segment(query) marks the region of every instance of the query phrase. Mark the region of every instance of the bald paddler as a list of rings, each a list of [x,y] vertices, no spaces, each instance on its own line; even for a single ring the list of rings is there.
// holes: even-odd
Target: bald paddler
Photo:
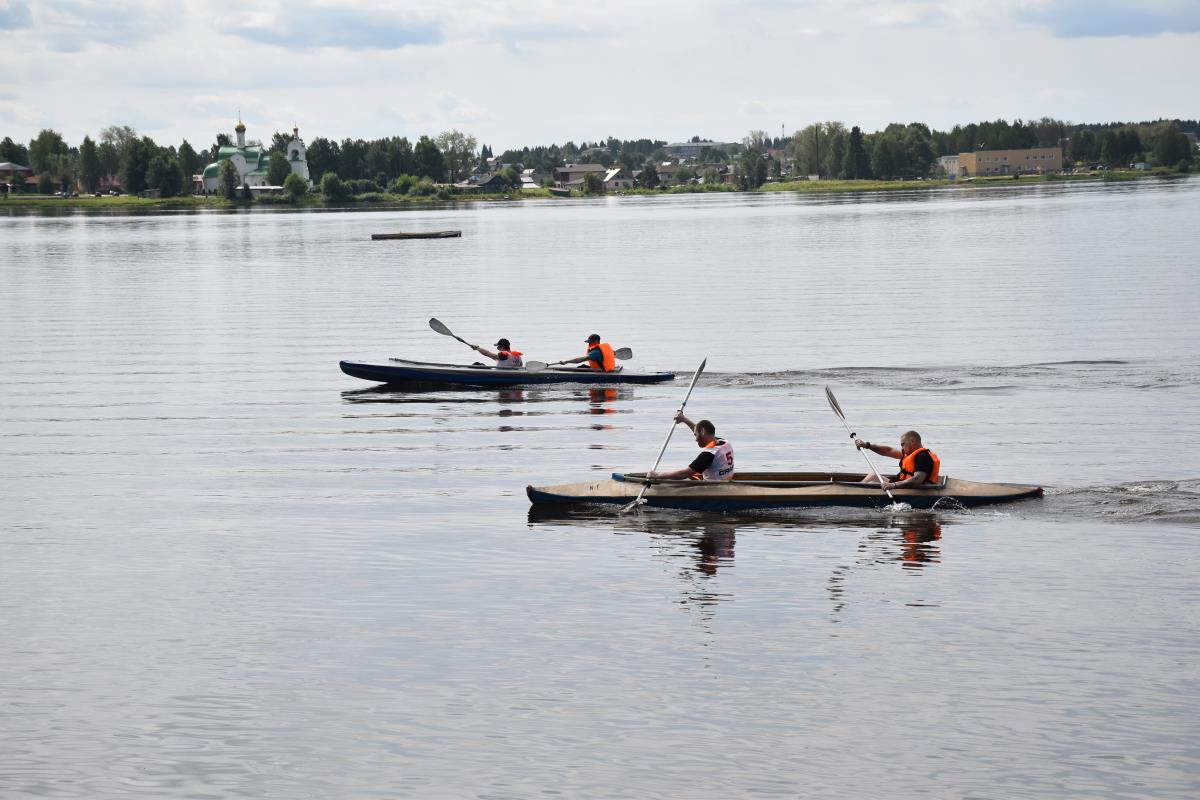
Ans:
[[[873,473],[864,476],[861,483],[880,483],[883,489],[912,488],[920,488],[934,485],[940,480],[940,459],[931,451],[923,446],[920,434],[915,431],[908,431],[902,435],[899,449],[884,445],[880,445],[859,439],[855,439],[855,446],[860,449],[867,449],[877,454],[900,460],[900,471],[892,478],[877,476]]]
[[[726,440],[717,438],[715,428],[711,421],[704,419],[694,423],[680,411],[675,417],[675,422],[687,425],[694,435],[697,444],[701,447],[701,451],[688,466],[671,472],[652,472],[649,477],[664,479],[688,479],[726,481],[734,478],[734,458],[731,444]]]

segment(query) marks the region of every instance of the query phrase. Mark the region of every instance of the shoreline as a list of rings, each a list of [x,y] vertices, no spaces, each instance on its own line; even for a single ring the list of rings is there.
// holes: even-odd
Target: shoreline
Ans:
[[[1188,178],[1190,174],[1167,170],[1136,171],[1132,170],[1111,170],[1074,175],[991,176],[960,180],[940,179],[889,180],[847,180],[795,181],[767,184],[745,192],[731,187],[676,186],[665,189],[627,189],[615,192],[592,195],[573,193],[567,197],[553,195],[546,189],[517,191],[509,193],[454,194],[448,197],[373,194],[366,198],[336,203],[328,202],[318,196],[310,196],[295,202],[276,195],[250,202],[228,200],[215,196],[188,195],[170,198],[143,198],[126,195],[94,197],[8,196],[0,200],[0,208],[101,211],[108,210],[182,210],[186,209],[239,211],[252,209],[287,210],[356,210],[405,208],[411,205],[486,202],[515,202],[533,199],[569,200],[610,196],[651,196],[681,194],[790,192],[820,194],[926,190],[952,188],[961,189],[1020,186],[1029,184],[1134,181],[1153,178]]]

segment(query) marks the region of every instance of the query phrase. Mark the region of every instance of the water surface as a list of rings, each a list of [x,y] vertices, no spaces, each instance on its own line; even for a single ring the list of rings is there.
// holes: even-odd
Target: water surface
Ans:
[[[0,797],[281,798],[480,797],[1188,797],[1200,791],[1197,657],[1200,436],[1197,432],[1200,180],[834,196],[734,195],[546,201],[358,213],[0,216],[5,255],[0,263],[0,479],[0,631]],[[862,463],[822,396],[831,384],[856,430],[876,442],[918,428],[953,476],[1046,485],[1045,500],[984,509],[901,515],[859,509],[741,515],[530,509],[523,487],[649,468],[692,371],[705,355],[709,365],[687,408],[733,440],[742,469],[859,468]],[[382,391],[337,371],[339,358],[470,361],[466,347],[427,328],[430,315],[483,345],[505,336],[534,360],[574,357],[591,331],[636,351],[632,366],[681,372],[675,384],[600,389]],[[461,240],[370,242],[371,232],[461,228]],[[673,468],[691,460],[690,437],[677,433],[664,461]]]

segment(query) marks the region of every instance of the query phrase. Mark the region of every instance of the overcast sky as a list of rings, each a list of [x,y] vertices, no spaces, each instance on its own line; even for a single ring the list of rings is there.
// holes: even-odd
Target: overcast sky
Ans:
[[[218,132],[232,132],[239,108],[250,138],[270,139],[271,133],[299,125],[302,137],[357,138],[433,135],[452,128],[471,134],[498,153],[509,147],[620,138],[740,140],[751,130],[789,133],[814,121],[837,120],[872,132],[891,122],[921,121],[942,129],[976,120],[1052,117],[1078,122],[1200,117],[1200,0],[746,0],[740,3],[699,0],[420,0],[413,2],[286,0],[0,0],[0,134],[27,143],[42,128],[56,129],[72,145],[110,125],[127,125],[163,144],[209,146]]]

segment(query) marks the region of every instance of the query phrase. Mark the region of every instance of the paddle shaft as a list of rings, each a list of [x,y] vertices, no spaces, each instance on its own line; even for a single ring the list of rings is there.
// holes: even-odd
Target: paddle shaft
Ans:
[[[561,365],[567,362],[563,361],[550,363],[533,360],[525,363],[525,368],[529,371],[542,371],[550,366]],[[615,358],[621,360],[627,360],[633,357],[632,349],[628,347],[623,347],[614,351]]]
[[[663,456],[675,429],[678,423],[674,419],[655,461],[645,480],[637,497],[629,504],[623,507],[623,512],[639,505],[647,488],[651,485],[650,475],[657,470]],[[705,367],[707,358],[705,358],[696,370],[683,400],[674,416],[677,416],[682,413],[699,378]]]
[[[856,438],[854,430],[852,431],[837,401],[829,387],[826,387],[826,393],[830,406],[844,426],[852,441]],[[876,468],[869,456],[862,449],[856,448],[863,456],[872,472],[880,482],[880,485],[894,504],[897,502],[889,489],[883,486],[883,478],[880,472]]]

